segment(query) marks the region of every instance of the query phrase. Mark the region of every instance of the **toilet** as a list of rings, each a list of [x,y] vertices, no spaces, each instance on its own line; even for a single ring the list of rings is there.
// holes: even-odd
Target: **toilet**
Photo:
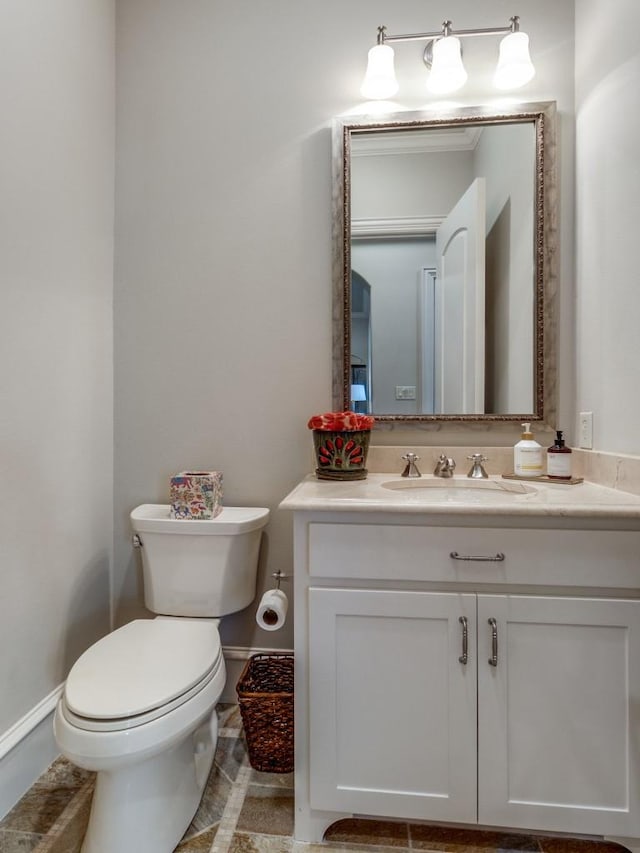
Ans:
[[[142,556],[145,604],[157,617],[132,621],[95,643],[72,666],[54,716],[54,733],[60,752],[74,764],[97,773],[90,818],[81,853],[172,853],[197,810],[213,760],[217,738],[216,708],[227,678],[218,629],[220,617],[247,607],[254,600],[261,535],[270,515],[267,508],[225,507],[216,518],[204,520],[171,519],[168,505],[146,504],[130,513],[135,542]]]

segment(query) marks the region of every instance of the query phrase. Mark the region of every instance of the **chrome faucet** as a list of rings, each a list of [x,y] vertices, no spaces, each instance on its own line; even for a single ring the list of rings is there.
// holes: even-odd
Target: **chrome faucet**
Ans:
[[[402,477],[413,478],[417,478],[422,476],[417,467],[416,462],[419,458],[415,453],[407,453],[401,457],[407,464],[401,475]]]
[[[471,460],[473,464],[467,476],[470,478],[478,479],[489,478],[482,464],[484,461],[488,461],[488,457],[483,456],[480,452],[467,457],[467,459]]]
[[[447,457],[443,454],[441,454],[438,459],[433,474],[437,477],[449,478],[453,477],[454,472],[456,465],[455,461],[452,457]]]

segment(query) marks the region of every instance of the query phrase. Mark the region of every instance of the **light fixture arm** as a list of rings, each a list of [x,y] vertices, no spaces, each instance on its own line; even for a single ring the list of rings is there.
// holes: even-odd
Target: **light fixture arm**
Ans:
[[[491,36],[504,35],[519,31],[519,16],[512,16],[508,26],[504,27],[479,28],[459,30],[454,30],[451,21],[447,20],[443,22],[441,30],[437,31],[413,34],[402,34],[388,35],[384,26],[378,28],[378,44],[407,41],[431,40],[452,35],[459,38],[477,36]]]

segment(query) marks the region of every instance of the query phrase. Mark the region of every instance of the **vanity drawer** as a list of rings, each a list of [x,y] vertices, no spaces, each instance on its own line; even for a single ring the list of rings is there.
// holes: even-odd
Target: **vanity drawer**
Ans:
[[[476,528],[327,523],[311,522],[308,526],[308,569],[311,576],[320,578],[374,580],[552,585],[622,588],[640,588],[640,531],[617,531],[497,528]],[[504,560],[463,560],[451,558],[452,551],[460,556],[489,557],[504,554]]]

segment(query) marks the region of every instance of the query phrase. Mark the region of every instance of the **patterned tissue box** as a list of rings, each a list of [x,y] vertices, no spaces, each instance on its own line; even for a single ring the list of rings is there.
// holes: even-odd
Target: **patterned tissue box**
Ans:
[[[222,485],[223,477],[221,472],[194,472],[186,471],[172,477],[170,481],[170,517],[178,519],[210,519],[216,517],[222,510]]]

